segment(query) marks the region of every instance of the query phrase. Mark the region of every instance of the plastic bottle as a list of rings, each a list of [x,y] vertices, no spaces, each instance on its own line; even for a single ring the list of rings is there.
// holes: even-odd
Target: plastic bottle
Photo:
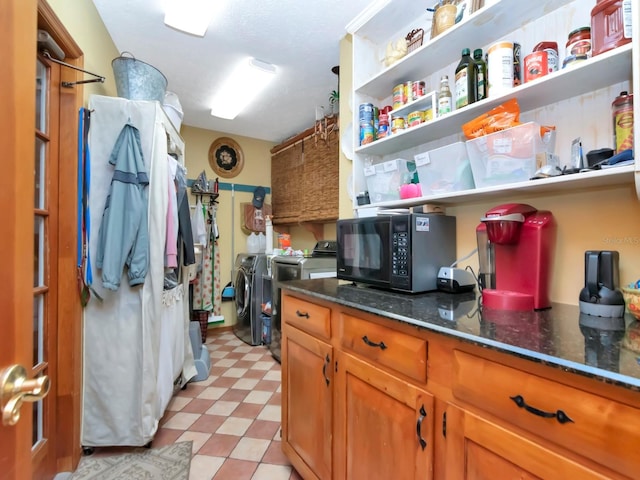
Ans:
[[[619,47],[632,41],[632,24],[635,19],[632,19],[632,3],[638,3],[631,0],[599,0],[591,11],[591,23],[590,32],[592,44],[592,55],[595,56],[612,49]],[[637,12],[633,14],[637,17]]]
[[[458,109],[468,105],[476,101],[476,92],[477,86],[475,70],[475,65],[470,55],[470,51],[468,48],[464,48],[461,55],[461,59],[456,69],[455,78],[455,107]]]
[[[438,98],[438,106],[437,113],[438,117],[442,116],[452,111],[452,94],[449,85],[449,80],[447,74],[441,77],[439,93]]]
[[[247,241],[247,253],[256,254],[254,253],[259,253],[259,243],[258,234],[257,236],[255,232],[253,232],[248,236]]]
[[[269,255],[273,254],[273,228],[272,223],[271,216],[267,215],[265,223],[265,235],[266,239],[265,253]]]
[[[479,101],[487,97],[487,68],[486,63],[483,58],[483,53],[482,49],[475,49],[473,55],[474,62],[476,67],[477,98],[475,99]]]

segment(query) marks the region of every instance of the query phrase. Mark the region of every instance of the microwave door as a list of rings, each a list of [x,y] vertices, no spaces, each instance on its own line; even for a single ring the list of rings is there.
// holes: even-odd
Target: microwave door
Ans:
[[[367,218],[343,223],[339,227],[338,236],[340,240],[340,245],[338,255],[338,277],[349,280],[381,286],[388,286],[390,275],[390,244],[389,221],[385,219],[376,219]]]

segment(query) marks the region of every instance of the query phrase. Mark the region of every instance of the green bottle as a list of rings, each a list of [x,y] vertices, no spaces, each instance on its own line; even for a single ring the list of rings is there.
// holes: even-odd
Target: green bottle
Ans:
[[[482,49],[475,49],[473,54],[473,58],[476,68],[476,84],[477,82],[476,99],[478,101],[487,98],[487,67],[486,63],[483,59],[483,53]]]
[[[475,102],[476,98],[477,83],[476,78],[476,70],[475,65],[470,55],[470,51],[467,47],[462,50],[462,56],[460,62],[456,68],[455,75],[455,87],[456,109],[461,108]]]

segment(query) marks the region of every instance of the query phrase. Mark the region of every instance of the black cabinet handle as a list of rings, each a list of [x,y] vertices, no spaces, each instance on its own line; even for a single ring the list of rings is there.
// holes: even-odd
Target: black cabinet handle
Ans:
[[[327,353],[323,367],[323,375],[326,382],[326,385],[329,386],[330,381],[326,374],[326,372],[327,368],[330,363],[330,358],[328,354]]]
[[[555,418],[561,424],[569,423],[569,422],[573,423],[574,421],[562,410],[558,410],[555,412],[547,412],[531,406],[527,404],[524,398],[520,395],[509,397],[519,408],[523,408],[530,413],[543,418]]]
[[[308,313],[306,312],[301,312],[298,310],[296,310],[296,315],[299,317],[303,317],[308,319],[310,317]]]
[[[443,412],[442,421],[442,434],[444,438],[446,438],[447,420],[447,411]]]
[[[387,347],[382,340],[380,343],[375,343],[370,341],[366,335],[362,337],[363,342],[367,345],[373,347],[378,347],[382,350],[385,350]]]
[[[424,405],[422,405],[419,411],[420,415],[418,419],[416,427],[417,435],[419,439],[419,442],[423,451],[426,447],[427,443],[422,437],[421,430],[422,423],[425,418],[426,418],[427,414],[425,410]]]

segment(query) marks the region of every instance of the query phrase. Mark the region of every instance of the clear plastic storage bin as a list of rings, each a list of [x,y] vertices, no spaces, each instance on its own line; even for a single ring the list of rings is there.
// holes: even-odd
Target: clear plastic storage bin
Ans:
[[[537,155],[541,153],[554,153],[555,147],[555,129],[542,134],[540,125],[534,122],[530,122],[498,132],[480,137],[466,142],[467,150],[471,164],[474,182],[477,188],[519,182],[528,180],[534,175],[537,168]]]
[[[415,163],[414,162],[399,158],[369,166],[364,168],[364,173],[371,203],[376,203],[386,201],[400,200],[400,186],[405,183],[410,183],[414,176],[416,171]]]
[[[414,158],[423,196],[440,194],[457,191],[473,189],[475,185],[465,142],[457,142],[452,144],[438,148],[414,156]]]

